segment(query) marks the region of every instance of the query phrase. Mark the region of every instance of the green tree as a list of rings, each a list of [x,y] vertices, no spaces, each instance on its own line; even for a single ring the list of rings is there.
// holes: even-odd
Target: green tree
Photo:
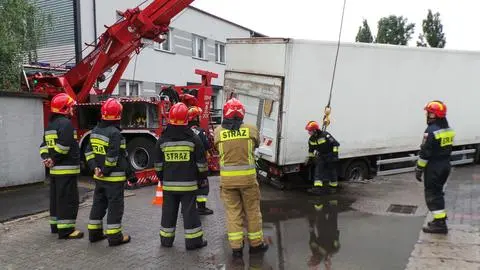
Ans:
[[[366,19],[364,19],[362,25],[361,27],[360,25],[355,41],[358,42],[369,43],[373,43],[373,37],[370,28]]]
[[[407,45],[414,31],[415,25],[414,23],[408,23],[408,20],[402,16],[389,15],[391,16],[381,18],[378,22],[378,30],[375,42],[384,44]]]
[[[427,43],[431,47],[439,48],[443,48],[446,44],[446,39],[445,35],[443,31],[443,25],[440,19],[440,15],[437,11],[434,15],[429,8],[426,19],[423,20],[422,27],[423,33],[419,33],[419,39],[417,42],[417,46],[422,47],[427,47]]]
[[[0,89],[11,90],[18,89],[20,82],[21,64],[26,60],[31,61],[37,59],[37,49],[44,37],[48,26],[51,25],[51,18],[36,8],[35,3],[30,0],[0,0]]]

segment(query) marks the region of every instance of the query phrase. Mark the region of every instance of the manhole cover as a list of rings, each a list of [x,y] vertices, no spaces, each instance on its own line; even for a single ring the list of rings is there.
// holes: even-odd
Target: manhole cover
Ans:
[[[387,210],[387,212],[399,213],[404,214],[414,214],[418,207],[419,206],[405,205],[395,204],[391,204]]]

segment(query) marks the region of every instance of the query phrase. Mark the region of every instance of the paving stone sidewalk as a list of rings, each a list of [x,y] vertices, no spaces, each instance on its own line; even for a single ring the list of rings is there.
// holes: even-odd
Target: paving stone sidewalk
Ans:
[[[480,166],[472,167],[467,168],[455,168],[447,183],[445,194],[446,205],[448,218],[449,234],[445,236],[428,234],[421,232],[405,270],[435,269],[438,270],[462,269],[460,270],[480,270]],[[425,220],[425,224],[433,218],[429,214]]]

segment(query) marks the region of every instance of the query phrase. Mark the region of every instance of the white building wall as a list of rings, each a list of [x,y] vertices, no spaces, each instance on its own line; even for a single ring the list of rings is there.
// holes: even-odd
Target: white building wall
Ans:
[[[219,64],[215,62],[215,41],[226,42],[226,39],[232,37],[250,37],[250,31],[220,20],[191,8],[187,8],[171,21],[171,26],[174,30],[172,33],[172,42],[173,52],[171,53],[160,51],[153,48],[145,48],[138,57],[135,74],[135,78],[133,78],[135,57],[133,59],[121,79],[140,81],[148,83],[142,85],[143,91],[147,90],[154,91],[156,86],[150,82],[180,85],[185,85],[189,82],[200,82],[200,76],[194,73],[195,69],[203,69],[220,74],[218,79],[214,79],[212,83],[219,86],[223,85],[223,75],[225,68],[225,64]],[[133,8],[138,2],[137,0],[97,0],[97,31],[99,34],[105,31],[104,25],[112,25],[117,19],[116,10],[125,10],[129,8]],[[191,50],[192,44],[191,33],[207,38],[207,57],[214,60],[207,61],[193,58]],[[176,30],[182,32],[180,35]],[[144,4],[143,9],[148,4]]]

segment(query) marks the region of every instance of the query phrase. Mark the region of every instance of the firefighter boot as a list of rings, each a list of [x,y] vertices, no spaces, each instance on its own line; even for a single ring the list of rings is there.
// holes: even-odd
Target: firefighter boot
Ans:
[[[118,238],[116,237],[108,239],[109,243],[109,246],[116,246],[128,243],[130,242],[131,238],[129,235],[125,234],[121,234],[121,237]]]
[[[108,237],[104,234],[102,229],[89,229],[89,241],[92,243],[96,242],[101,241],[107,238]]]
[[[447,234],[448,233],[448,229],[446,223],[446,218],[443,218],[439,219],[434,219],[433,221],[428,223],[427,227],[424,227],[423,230],[424,233],[443,234]]]
[[[213,214],[213,210],[210,209],[206,207],[206,203],[204,202],[197,202],[197,210],[199,215],[209,215]]]
[[[250,254],[254,254],[264,252],[268,250],[269,246],[269,245],[263,242],[263,243],[258,246],[254,247],[250,246],[249,252]]]
[[[187,251],[188,250],[191,250],[200,249],[206,246],[207,246],[207,241],[203,239],[202,238],[202,242],[199,243],[191,246],[186,246]]]
[[[58,229],[56,224],[50,224],[51,229],[51,233],[54,234],[54,233],[58,233]]]

